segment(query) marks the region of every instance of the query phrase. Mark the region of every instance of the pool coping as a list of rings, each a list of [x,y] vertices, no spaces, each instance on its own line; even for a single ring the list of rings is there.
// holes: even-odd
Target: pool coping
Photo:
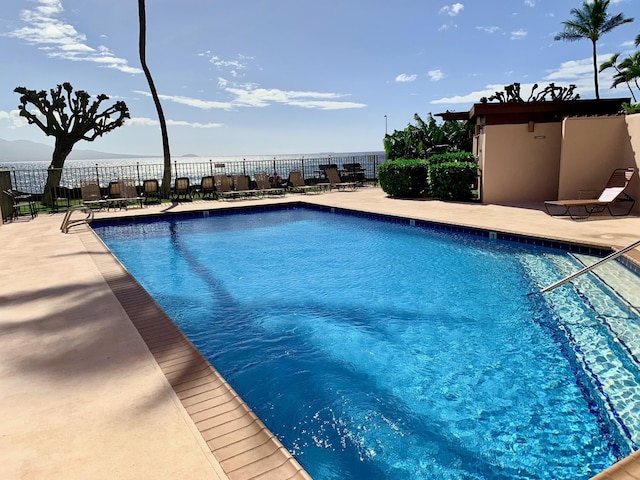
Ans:
[[[167,380],[229,480],[254,479],[312,480],[310,476],[290,453],[263,423],[164,311],[110,251],[92,229],[84,228],[79,233],[82,241],[105,280],[145,343]]]

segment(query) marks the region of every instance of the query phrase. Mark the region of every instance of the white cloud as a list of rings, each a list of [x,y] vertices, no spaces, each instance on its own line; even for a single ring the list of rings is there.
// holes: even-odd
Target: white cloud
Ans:
[[[531,7],[535,7],[536,3],[536,1],[534,0],[524,0],[525,7],[526,6]]]
[[[197,122],[192,122],[172,120],[168,119],[166,123],[169,126],[183,126],[193,128],[205,129],[214,128],[218,128],[224,126],[224,124],[218,123],[207,123],[205,124]],[[153,119],[146,117],[133,117],[126,120],[124,126],[155,126],[159,125],[159,121],[157,119]]]
[[[23,127],[28,125],[27,120],[19,115],[19,110],[15,109],[8,112],[0,110],[0,121],[8,120],[11,125],[10,128],[18,128]]]
[[[490,26],[486,27],[482,26],[479,26],[475,28],[478,30],[483,31],[486,33],[492,34],[497,32],[500,31],[500,27],[494,26]]]
[[[445,6],[440,9],[439,13],[442,13],[447,14],[450,16],[455,16],[459,14],[464,8],[464,5],[460,3],[456,3],[449,6]]]
[[[230,110],[234,106],[229,102],[222,102],[208,101],[189,97],[165,95],[157,95],[160,99],[197,108],[205,110],[214,109],[219,109]],[[150,93],[145,91],[135,90],[134,93],[146,96],[151,97]]]
[[[190,97],[169,95],[158,95],[163,100],[206,110],[211,109],[219,109],[230,110],[237,107],[265,107],[275,104],[280,104],[305,108],[328,110],[359,108],[366,107],[366,104],[338,100],[346,95],[342,94],[302,91],[288,91],[277,89],[263,89],[252,83],[242,84],[234,84],[223,78],[219,78],[218,86],[233,97],[230,101],[222,102],[208,101]],[[135,93],[147,96],[151,96],[149,92],[135,91]]]
[[[520,40],[524,39],[527,35],[528,34],[527,31],[520,29],[521,30],[513,31],[511,33],[511,40]]]
[[[478,103],[482,97],[487,97],[491,95],[496,91],[503,90],[504,85],[498,84],[488,85],[484,88],[486,89],[471,92],[465,95],[461,95],[450,97],[446,97],[429,102],[432,104],[467,104]]]
[[[104,46],[92,47],[86,44],[86,36],[60,18],[64,12],[61,2],[57,0],[35,0],[36,6],[30,10],[22,10],[20,16],[25,26],[4,34],[4,35],[20,39],[46,52],[49,57],[75,61],[92,62],[104,67],[119,70],[125,73],[142,73],[141,69],[129,66],[127,60],[115,56]]]
[[[417,79],[417,75],[413,74],[409,75],[402,73],[395,78],[395,81],[401,83],[406,83],[415,81]]]
[[[445,76],[443,72],[439,69],[433,69],[435,70],[431,70],[427,73],[431,81],[436,82],[441,80],[446,77]]]

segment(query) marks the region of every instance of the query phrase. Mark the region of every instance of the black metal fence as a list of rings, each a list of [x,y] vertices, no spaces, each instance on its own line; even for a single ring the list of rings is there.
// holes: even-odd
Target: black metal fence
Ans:
[[[291,171],[301,171],[307,183],[314,184],[322,179],[322,166],[334,165],[341,170],[345,164],[359,163],[364,171],[365,181],[376,182],[378,166],[386,160],[384,154],[366,154],[364,155],[331,156],[312,158],[232,161],[221,163],[212,160],[205,162],[193,162],[173,161],[172,166],[172,185],[177,177],[188,177],[192,185],[200,185],[202,177],[212,175],[231,175],[244,174],[252,177],[257,173],[276,173],[285,180]],[[60,185],[69,188],[75,198],[80,198],[80,187],[83,182],[96,182],[105,190],[110,182],[122,179],[134,179],[139,187],[146,179],[156,179],[161,181],[164,167],[162,163],[150,163],[138,162],[134,164],[116,165],[111,166],[102,164],[82,167],[66,167],[62,169]],[[32,194],[37,199],[41,198],[44,190],[49,172],[47,168],[20,169],[9,168],[12,186],[16,190]]]

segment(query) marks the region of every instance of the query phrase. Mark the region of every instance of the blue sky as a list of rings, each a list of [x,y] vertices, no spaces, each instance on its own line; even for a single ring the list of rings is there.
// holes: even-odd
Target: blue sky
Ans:
[[[455,2],[432,0],[322,0],[147,0],[147,61],[157,87],[168,123],[171,154],[177,156],[191,153],[203,156],[372,151],[381,150],[385,131],[400,130],[413,121],[414,112],[423,117],[448,110],[468,111],[475,102],[514,82],[520,82],[527,97],[532,83],[576,84],[581,98],[594,98],[590,41],[564,42],[552,40],[581,0],[470,0]],[[160,156],[162,148],[157,116],[138,57],[138,3],[133,0],[14,0],[4,3],[0,15],[0,140],[29,140],[54,145],[36,126],[28,126],[16,115],[20,96],[12,91],[18,86],[46,91],[65,81],[94,95],[106,93],[112,101],[124,100],[130,109],[131,119],[123,126],[90,143],[81,141],[75,148]],[[633,39],[640,33],[640,0],[612,0],[610,11],[636,20],[603,36],[598,44],[599,64],[615,53],[634,53]],[[600,74],[601,98],[630,96],[625,88],[610,89],[611,72]]]

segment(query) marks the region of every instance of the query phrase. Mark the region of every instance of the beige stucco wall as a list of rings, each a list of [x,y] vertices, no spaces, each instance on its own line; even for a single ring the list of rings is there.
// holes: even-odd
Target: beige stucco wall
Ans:
[[[640,115],[627,116],[591,117],[566,118],[563,123],[563,136],[560,163],[560,175],[557,194],[557,199],[578,199],[586,191],[601,192],[614,169],[633,166],[638,167],[640,160]],[[640,181],[636,175],[627,192],[635,198],[640,198]],[[635,212],[640,211],[640,203],[633,208]]]
[[[528,124],[502,125],[486,125],[477,140],[481,150],[479,155],[482,172],[482,188],[481,193],[483,203],[496,203],[511,204],[515,203],[544,201],[556,197],[558,190],[558,186],[562,132],[562,123],[535,123],[531,133]]]

